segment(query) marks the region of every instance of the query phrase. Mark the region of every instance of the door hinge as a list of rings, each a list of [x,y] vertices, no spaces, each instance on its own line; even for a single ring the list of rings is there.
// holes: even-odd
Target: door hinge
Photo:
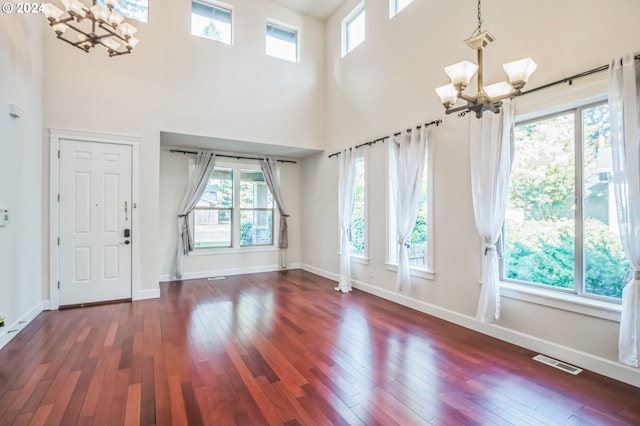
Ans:
[[[58,281],[57,284],[57,288],[60,289],[60,281]]]
[[[58,237],[57,240],[57,245],[60,246],[60,237]]]
[[[57,201],[60,202],[60,195],[58,192],[57,197]]]
[[[61,157],[61,152],[59,149],[57,153],[58,159],[62,158]]]

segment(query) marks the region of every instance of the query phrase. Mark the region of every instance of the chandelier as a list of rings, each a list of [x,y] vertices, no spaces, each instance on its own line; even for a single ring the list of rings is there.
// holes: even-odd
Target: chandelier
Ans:
[[[476,30],[465,42],[469,47],[477,52],[477,64],[465,60],[444,68],[445,72],[449,76],[451,83],[435,89],[448,114],[459,112],[463,115],[470,111],[475,112],[477,118],[481,118],[484,111],[490,111],[498,113],[504,99],[520,95],[521,90],[537,67],[536,63],[530,58],[522,59],[504,64],[503,68],[509,77],[509,84],[505,81],[485,86],[483,82],[483,50],[487,45],[495,40],[491,33],[482,30],[481,7],[481,1],[478,0],[478,9],[477,13],[478,23]],[[464,92],[473,76],[477,71],[477,94],[469,95]],[[466,101],[466,105],[453,108],[459,98]]]
[[[137,31],[136,27],[125,21],[125,17],[113,10],[120,0],[104,0],[104,5],[98,4],[96,0],[92,0],[92,5],[88,6],[79,0],[62,0],[66,12],[51,3],[44,4],[44,13],[57,37],[59,39],[86,52],[97,45],[103,46],[111,57],[130,53],[139,41],[134,35]]]

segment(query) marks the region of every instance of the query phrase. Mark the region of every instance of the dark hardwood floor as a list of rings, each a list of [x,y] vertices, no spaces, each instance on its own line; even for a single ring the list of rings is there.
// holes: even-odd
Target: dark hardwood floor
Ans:
[[[301,271],[228,277],[223,280],[196,280],[161,284],[161,299],[42,313],[0,352],[0,425],[199,425],[326,424],[407,425],[487,425],[640,424],[640,389],[587,372],[574,376],[533,361],[533,353],[357,291],[347,295],[335,292],[332,281]]]

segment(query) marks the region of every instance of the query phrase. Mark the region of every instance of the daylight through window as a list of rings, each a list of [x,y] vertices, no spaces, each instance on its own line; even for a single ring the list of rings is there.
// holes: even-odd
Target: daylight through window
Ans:
[[[344,56],[360,44],[365,40],[365,3],[362,2],[352,10],[352,12],[342,21],[342,56]]]
[[[275,203],[266,183],[261,170],[243,166],[233,166],[229,167],[216,167],[210,177],[206,189],[191,216],[194,244],[195,249],[218,248],[228,248],[273,245],[274,237],[274,211]]]
[[[267,55],[294,62],[298,62],[298,56],[297,31],[295,30],[285,28],[271,23],[267,23],[266,32],[266,46],[265,50]]]
[[[352,230],[351,255],[362,257],[366,257],[366,236],[367,232],[366,209],[366,162],[364,157],[358,157],[355,162],[356,179],[355,180],[355,195],[354,208],[352,216]]]
[[[115,7],[114,10],[126,18],[133,19],[142,22],[148,22],[148,0],[120,0]],[[104,0],[98,0],[98,4],[106,7]]]
[[[503,235],[504,241],[503,278],[587,296],[620,298],[628,265],[620,243],[615,202],[611,180],[612,164],[608,104],[601,103],[566,111],[552,116],[517,124],[515,131],[515,156],[511,174],[508,204]]]
[[[232,44],[232,11],[230,7],[225,7],[194,0],[192,2],[191,27],[191,34],[228,44]]]
[[[390,18],[394,17],[396,15],[400,12],[414,0],[390,0]]]
[[[427,149],[425,157],[423,176],[419,205],[419,212],[410,237],[410,247],[408,251],[409,264],[414,268],[430,270],[429,236],[430,230],[430,207],[431,199],[429,191],[430,187],[430,174],[429,153]],[[393,264],[398,264],[398,249],[395,210],[390,202],[389,209],[389,262]],[[393,203],[395,199],[394,194],[390,193],[390,199]],[[393,187],[389,182],[389,188]]]

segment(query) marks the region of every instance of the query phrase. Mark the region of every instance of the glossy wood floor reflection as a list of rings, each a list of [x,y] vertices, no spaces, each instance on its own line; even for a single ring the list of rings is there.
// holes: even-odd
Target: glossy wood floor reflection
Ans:
[[[229,277],[223,280],[196,280],[161,284],[161,299],[41,314],[0,352],[0,425],[242,425],[285,424],[443,425],[640,424],[640,389],[587,372],[574,376],[533,361],[532,353],[357,291],[347,295],[333,292],[334,283],[306,272],[294,271]]]

